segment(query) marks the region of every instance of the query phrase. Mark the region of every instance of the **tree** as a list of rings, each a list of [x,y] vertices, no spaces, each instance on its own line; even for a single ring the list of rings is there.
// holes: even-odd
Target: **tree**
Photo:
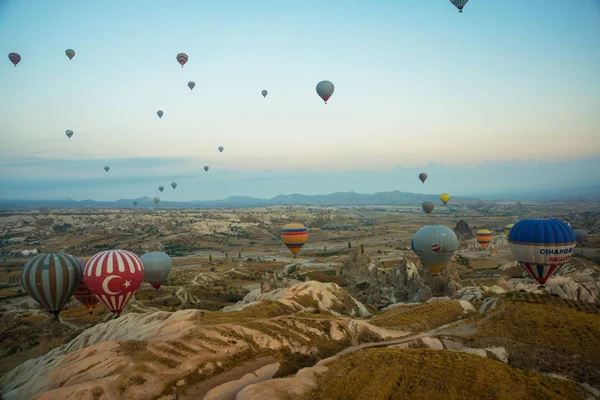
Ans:
[[[351,243],[349,240],[348,244],[348,248],[351,249]]]

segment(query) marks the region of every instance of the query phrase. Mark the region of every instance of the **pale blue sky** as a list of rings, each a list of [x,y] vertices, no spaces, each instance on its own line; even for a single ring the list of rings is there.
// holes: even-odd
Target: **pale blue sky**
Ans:
[[[0,64],[2,119],[0,126],[0,198],[91,198],[102,200],[155,195],[157,185],[180,182],[172,200],[212,199],[232,194],[268,197],[281,193],[328,193],[339,189],[366,192],[381,190],[473,192],[468,185],[473,174],[482,175],[476,189],[493,185],[508,190],[540,184],[548,179],[548,170],[565,171],[581,169],[576,180],[597,183],[600,139],[600,1],[529,0],[521,2],[471,0],[460,15],[448,0],[282,1],[145,1],[62,1],[0,1],[0,47],[6,60]],[[535,160],[548,167],[510,176],[507,160]],[[314,93],[317,81],[331,79],[337,89],[326,106]],[[490,180],[477,171],[485,161],[497,162],[500,176]],[[430,161],[444,164],[437,178],[449,167],[444,189],[436,186]],[[409,171],[428,171],[428,185],[410,179]],[[15,69],[5,55],[16,51],[24,58]],[[174,58],[178,52],[187,52],[190,61],[182,69]],[[70,62],[63,51],[73,47],[77,56]],[[281,178],[297,176],[299,168],[311,171],[300,178]],[[68,128],[76,133],[70,141],[63,133]],[[589,170],[573,160],[584,157]],[[194,91],[187,89],[188,80],[197,82]],[[201,169],[205,163],[212,167],[208,175]],[[161,121],[155,114],[159,108],[165,113]],[[259,94],[262,89],[270,91],[266,99]],[[112,165],[108,174],[101,168]]]

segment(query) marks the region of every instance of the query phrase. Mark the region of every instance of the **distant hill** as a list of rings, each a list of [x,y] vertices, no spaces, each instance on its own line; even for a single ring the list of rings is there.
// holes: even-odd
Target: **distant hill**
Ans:
[[[397,191],[381,192],[373,194],[364,194],[353,192],[339,192],[326,195],[305,195],[301,194],[279,195],[269,199],[263,199],[241,196],[234,196],[219,200],[178,202],[165,200],[160,202],[158,207],[163,208],[234,208],[257,207],[284,205],[342,206],[391,205],[416,206],[427,200],[439,202],[439,195],[420,194]],[[142,197],[135,199],[122,199],[112,202],[89,200],[76,201],[71,199],[63,200],[0,200],[0,209],[34,209],[42,207],[53,208],[135,208],[132,201],[137,201],[137,208],[147,208],[155,205],[150,197]],[[477,202],[478,198],[453,196],[451,202]]]

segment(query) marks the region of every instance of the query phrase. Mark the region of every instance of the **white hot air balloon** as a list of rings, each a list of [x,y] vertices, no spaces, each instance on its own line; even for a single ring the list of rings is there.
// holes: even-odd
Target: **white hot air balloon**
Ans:
[[[163,252],[150,252],[140,256],[144,267],[144,280],[149,283],[150,283],[153,288],[158,289],[167,279],[172,269],[172,261],[170,256]]]

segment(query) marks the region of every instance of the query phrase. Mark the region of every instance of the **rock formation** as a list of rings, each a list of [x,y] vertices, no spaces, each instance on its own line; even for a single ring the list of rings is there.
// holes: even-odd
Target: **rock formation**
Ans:
[[[463,220],[460,220],[457,224],[453,229],[459,241],[467,240],[470,239],[475,238],[475,236],[472,230],[468,224]]]

